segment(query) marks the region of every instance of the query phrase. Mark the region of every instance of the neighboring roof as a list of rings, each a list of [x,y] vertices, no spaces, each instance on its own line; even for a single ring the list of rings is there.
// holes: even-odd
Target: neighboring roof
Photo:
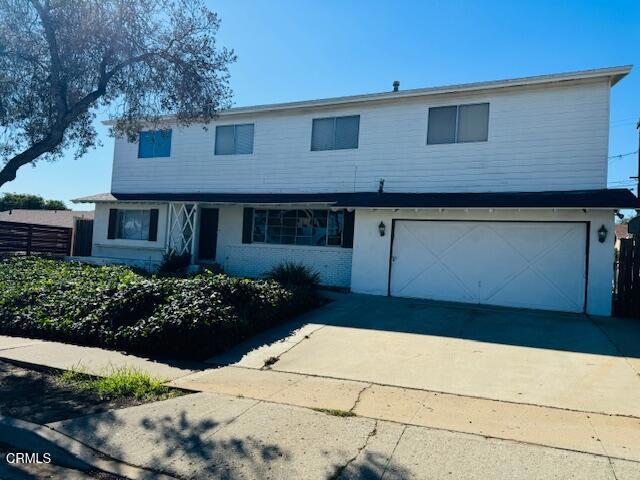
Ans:
[[[111,202],[119,200],[110,193],[98,193],[100,194],[90,195],[92,196],[82,197],[77,198],[70,200],[74,203],[94,203]]]
[[[493,81],[489,81],[443,86],[385,92],[328,98],[312,100],[239,107],[235,107],[219,112],[220,116],[258,113],[274,111],[343,105],[368,102],[443,94],[475,92],[489,90],[573,81],[603,78],[608,78],[612,87],[632,70],[632,65],[619,66],[554,74],[525,77]],[[113,125],[113,120],[103,122],[107,125]],[[165,116],[164,120],[170,120],[174,116]]]
[[[264,205],[275,204],[306,204],[319,203],[342,208],[613,208],[636,208],[638,199],[628,189],[602,189],[598,190],[527,192],[450,193],[385,193],[367,192],[345,193],[164,193],[124,193],[102,194],[72,200],[79,203],[95,203],[119,201],[146,202],[204,202],[224,204]]]
[[[631,238],[632,236],[628,231],[628,224],[624,223],[626,224],[615,224],[615,235],[616,239],[622,239]]]
[[[0,221],[5,221],[21,223],[27,223],[52,226],[57,226],[74,228],[74,218],[94,219],[94,211],[74,211],[52,210],[13,209],[11,210],[0,212]]]

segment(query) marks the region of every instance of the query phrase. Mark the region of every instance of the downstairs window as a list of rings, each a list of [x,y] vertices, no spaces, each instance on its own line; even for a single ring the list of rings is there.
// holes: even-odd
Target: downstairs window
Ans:
[[[153,241],[157,241],[158,217],[159,209],[110,209],[108,223],[108,239],[117,239],[134,240]]]
[[[353,235],[353,212],[337,211],[326,209],[256,209],[246,208],[245,213],[245,223],[243,237],[243,243],[261,243],[268,244],[343,247],[351,248]]]

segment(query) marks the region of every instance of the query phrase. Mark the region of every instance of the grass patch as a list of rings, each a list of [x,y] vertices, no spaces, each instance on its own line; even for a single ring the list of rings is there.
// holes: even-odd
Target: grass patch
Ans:
[[[105,377],[95,377],[88,374],[82,368],[76,368],[61,373],[58,378],[62,384],[72,386],[81,390],[95,392],[102,400],[110,400],[122,398],[134,398],[141,401],[157,401],[182,395],[182,391],[164,386],[164,380],[154,377],[137,369],[124,367],[115,369]]]
[[[339,417],[353,417],[357,415],[351,411],[342,410],[338,409],[313,408],[312,408],[312,410],[329,415]]]

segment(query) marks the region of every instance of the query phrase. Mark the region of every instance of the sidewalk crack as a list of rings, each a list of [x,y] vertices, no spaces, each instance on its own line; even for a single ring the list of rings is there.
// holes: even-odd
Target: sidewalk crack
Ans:
[[[361,447],[358,448],[354,456],[349,459],[344,465],[337,467],[333,475],[329,476],[329,480],[338,480],[346,469],[359,457],[362,452],[367,446],[371,438],[375,436],[377,433],[378,420],[375,419],[373,429],[368,433],[364,443]]]
[[[41,342],[34,342],[25,344],[9,346],[9,347],[0,348],[0,352],[4,352],[6,351],[18,349],[27,347],[39,344]],[[0,357],[0,358],[4,358],[2,357]],[[10,359],[11,358],[7,359],[10,360]]]
[[[588,423],[595,435],[595,440],[599,443],[605,457],[606,457],[610,467],[614,480],[617,480],[617,476],[615,470],[612,460],[609,455],[605,446],[602,441],[601,441],[597,430],[593,424],[591,420],[591,416],[587,414],[586,417]]]
[[[380,480],[382,480],[384,477],[393,457],[398,446],[408,426],[409,425],[404,425],[404,426],[388,458],[382,473],[380,476]]]
[[[373,386],[373,383],[368,383],[370,384],[365,385],[359,392],[355,401],[354,404],[349,411],[355,413],[355,408],[359,405],[362,396],[365,391]]]

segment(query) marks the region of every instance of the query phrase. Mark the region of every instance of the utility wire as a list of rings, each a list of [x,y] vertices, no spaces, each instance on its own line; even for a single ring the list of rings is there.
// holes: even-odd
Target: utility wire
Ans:
[[[630,152],[627,153],[621,154],[619,154],[606,157],[609,159],[609,163],[611,163],[616,160],[628,156],[633,155],[638,153],[638,150]]]

